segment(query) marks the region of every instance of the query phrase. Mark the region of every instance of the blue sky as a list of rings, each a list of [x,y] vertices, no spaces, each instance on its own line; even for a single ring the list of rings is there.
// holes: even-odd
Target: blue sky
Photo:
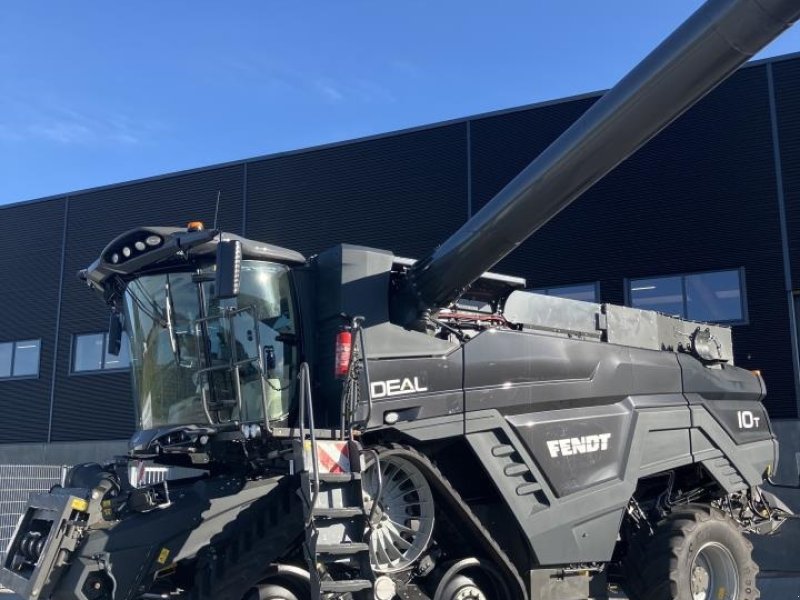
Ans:
[[[240,0],[236,2],[193,0],[118,2],[39,2],[5,0],[0,21],[0,204],[14,202],[231,160],[348,139],[607,88],[619,78],[702,3],[697,0],[658,2],[622,0],[560,2],[536,0],[474,1],[305,1]],[[784,34],[758,57],[800,51],[800,27]]]

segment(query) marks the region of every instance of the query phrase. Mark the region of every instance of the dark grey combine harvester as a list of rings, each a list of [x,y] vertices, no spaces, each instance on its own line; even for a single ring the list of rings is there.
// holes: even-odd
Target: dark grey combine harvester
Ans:
[[[800,12],[800,0],[711,0],[588,111],[476,215],[429,256],[417,262],[386,251],[342,244],[307,260],[296,252],[192,224],[186,229],[144,226],[115,238],[80,276],[112,307],[109,346],[119,348],[123,327],[129,335],[140,423],[127,455],[107,463],[74,466],[63,486],[31,498],[0,570],[0,583],[28,599],[299,600],[305,599],[562,600],[607,597],[608,584],[619,584],[633,600],[757,600],[756,567],[743,532],[772,533],[789,515],[782,503],[759,487],[775,469],[776,441],[761,401],[766,389],[759,374],[734,367],[730,330],[640,310],[542,296],[526,292],[524,280],[487,272],[503,257],[794,22]],[[147,484],[142,475],[153,464],[173,467],[169,480]]]

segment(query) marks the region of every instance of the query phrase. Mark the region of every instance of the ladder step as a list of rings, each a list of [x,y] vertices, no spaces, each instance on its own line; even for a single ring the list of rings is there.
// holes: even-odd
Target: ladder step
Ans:
[[[331,519],[340,519],[361,516],[365,515],[363,508],[354,508],[341,507],[337,508],[315,508],[312,514],[316,517]]]
[[[504,467],[504,471],[505,475],[510,476],[514,476],[523,474],[529,472],[528,467],[524,464],[519,464],[515,463]]]
[[[534,493],[542,489],[541,484],[533,482],[522,484],[516,487],[516,491],[517,495],[522,496]]]
[[[352,473],[319,473],[319,479],[321,482],[340,483],[353,481],[361,479],[361,473]],[[309,473],[309,477],[313,478],[313,474]]]
[[[337,555],[352,555],[361,552],[365,552],[369,550],[369,545],[365,543],[343,543],[339,544],[333,544],[317,545],[316,550],[318,554]]]
[[[354,580],[336,581],[320,581],[320,592],[337,593],[341,593],[354,592],[367,589],[372,589],[373,585],[371,581],[360,579],[352,579]]]
[[[515,451],[514,447],[510,445],[500,445],[492,448],[491,452],[492,452],[493,456],[497,457],[501,457],[508,456],[514,453]]]

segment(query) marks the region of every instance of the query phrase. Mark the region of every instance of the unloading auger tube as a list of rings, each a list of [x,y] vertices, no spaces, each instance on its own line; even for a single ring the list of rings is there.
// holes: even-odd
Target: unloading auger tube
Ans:
[[[467,287],[599,180],[714,88],[736,69],[790,26],[800,16],[800,0],[710,0],[599,100],[475,215],[430,255],[413,266],[407,274],[405,300],[399,308],[399,318],[408,323],[416,320],[420,311],[445,306],[457,298]]]

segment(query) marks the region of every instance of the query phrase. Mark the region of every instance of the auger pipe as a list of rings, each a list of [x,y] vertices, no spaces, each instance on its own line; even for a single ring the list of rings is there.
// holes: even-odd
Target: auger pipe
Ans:
[[[431,254],[414,265],[407,273],[405,303],[402,319],[409,323],[417,318],[421,311],[447,305],[459,297],[467,287],[599,180],[724,80],[738,67],[794,23],[800,13],[800,0],[710,0],[699,9],[499,192],[494,198]]]

